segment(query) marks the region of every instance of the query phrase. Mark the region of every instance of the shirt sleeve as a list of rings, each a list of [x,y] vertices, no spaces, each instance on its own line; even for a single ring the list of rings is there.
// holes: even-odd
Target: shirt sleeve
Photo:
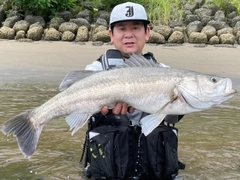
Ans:
[[[85,67],[85,70],[96,71],[102,71],[103,69],[101,62],[97,61],[95,61]]]

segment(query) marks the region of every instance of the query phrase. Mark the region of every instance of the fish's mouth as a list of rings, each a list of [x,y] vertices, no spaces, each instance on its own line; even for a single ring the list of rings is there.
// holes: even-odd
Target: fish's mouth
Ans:
[[[212,106],[214,106],[218,105],[223,102],[233,97],[237,92],[237,90],[235,89],[233,89],[233,85],[231,79],[227,78],[226,78],[221,82],[219,83],[218,87],[219,87],[217,92],[218,96],[217,94],[214,98],[213,96],[211,100],[212,102]]]
[[[226,96],[230,96],[233,95],[237,93],[237,90],[232,88],[232,82],[228,77],[225,83],[224,93],[226,93],[225,97]]]
[[[230,93],[229,91],[225,96],[231,96],[239,92],[236,91],[238,90],[232,89]]]

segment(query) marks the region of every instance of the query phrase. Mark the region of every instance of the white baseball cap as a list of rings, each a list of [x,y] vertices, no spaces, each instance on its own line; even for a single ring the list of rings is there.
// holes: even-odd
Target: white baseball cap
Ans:
[[[118,5],[114,7],[111,13],[110,20],[109,24],[111,25],[114,23],[124,21],[142,21],[147,24],[151,23],[150,22],[147,18],[147,15],[145,9],[142,5],[130,2],[126,2]]]

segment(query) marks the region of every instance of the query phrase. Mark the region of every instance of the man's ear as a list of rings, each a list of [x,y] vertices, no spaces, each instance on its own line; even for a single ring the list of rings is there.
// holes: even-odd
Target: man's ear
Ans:
[[[150,26],[147,26],[145,39],[146,39],[146,43],[149,39],[150,35]]]

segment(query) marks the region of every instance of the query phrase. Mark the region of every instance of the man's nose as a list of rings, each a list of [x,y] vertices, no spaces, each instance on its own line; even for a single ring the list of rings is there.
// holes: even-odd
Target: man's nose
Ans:
[[[132,38],[133,36],[133,34],[131,30],[127,30],[125,36],[125,38]]]

